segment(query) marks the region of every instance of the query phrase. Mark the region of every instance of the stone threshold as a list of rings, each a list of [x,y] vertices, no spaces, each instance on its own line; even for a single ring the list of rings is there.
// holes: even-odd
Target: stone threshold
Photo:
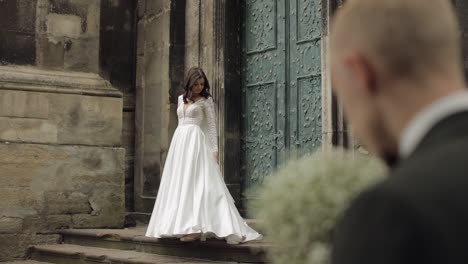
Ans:
[[[0,66],[0,89],[9,90],[14,90],[34,92],[72,94],[107,97],[113,97],[122,98],[123,94],[111,85],[110,82],[104,79],[97,74],[91,73],[48,70],[39,69],[35,67],[27,66]]]
[[[124,250],[130,250],[161,255],[166,255],[191,258],[206,259],[222,261],[234,261],[244,263],[264,263],[266,258],[266,250],[274,245],[264,240],[234,245],[227,244],[225,240],[210,239],[206,241],[197,241],[186,243],[182,242],[177,239],[166,238],[162,239],[147,237],[143,236],[147,227],[144,226],[127,229],[73,229],[61,231],[64,243],[75,245]]]
[[[169,263],[174,264],[182,263],[189,264],[193,263],[194,264],[227,264],[230,262],[221,262],[205,260],[166,256],[157,255],[133,251],[102,248],[90,247],[74,245],[63,244],[61,245],[49,245],[35,246],[31,249],[33,250],[32,258],[41,261],[46,261],[54,263],[126,263],[155,264]]]
[[[256,251],[261,251],[271,246],[271,245],[263,241],[253,241],[248,243],[234,244],[236,245],[227,244],[224,240],[210,239],[206,241],[196,241],[189,243],[182,242],[178,239],[170,238],[158,238],[146,237],[144,234],[146,227],[136,227],[138,228],[126,229],[71,229],[63,230],[59,232],[64,238],[64,242],[67,242],[67,238],[72,236],[75,237],[82,237],[103,239],[116,242],[125,242],[150,243],[157,244],[161,243],[173,245],[201,245],[214,248],[247,248]]]

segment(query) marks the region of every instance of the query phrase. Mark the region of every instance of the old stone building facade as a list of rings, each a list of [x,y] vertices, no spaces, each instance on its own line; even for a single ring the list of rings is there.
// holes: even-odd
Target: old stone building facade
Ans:
[[[0,226],[0,260],[24,257],[28,245],[38,243],[58,243],[57,229],[73,227],[123,227],[125,210],[125,176],[131,177],[134,137],[134,120],[135,11],[136,5],[133,1],[59,0],[0,0]]]
[[[56,243],[59,238],[56,231],[63,228],[118,228],[147,219],[154,203],[171,136],[177,125],[176,108],[184,73],[189,67],[199,65],[206,70],[218,108],[221,162],[226,183],[240,208],[256,195],[249,191],[262,184],[267,174],[288,158],[337,144],[358,148],[358,144],[349,137],[340,109],[332,95],[328,69],[328,26],[331,14],[342,1],[338,0],[271,0],[267,1],[243,0],[0,0],[0,260],[25,257],[27,245],[38,243]],[[460,12],[462,24],[468,26],[468,4],[457,0],[455,4]],[[468,43],[468,35],[464,33],[464,43]]]

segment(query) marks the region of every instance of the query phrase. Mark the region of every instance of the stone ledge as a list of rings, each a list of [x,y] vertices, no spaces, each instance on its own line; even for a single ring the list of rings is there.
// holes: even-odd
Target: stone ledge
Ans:
[[[191,264],[189,263],[206,264],[212,263],[225,264],[229,262],[219,262],[195,259],[166,256],[122,250],[108,249],[89,247],[63,244],[65,245],[55,245],[35,246],[32,248],[33,252],[33,258],[42,261],[46,261],[50,258],[56,261],[58,260],[75,259],[80,259],[80,263],[135,263],[146,264],[171,263],[175,264],[180,263]]]
[[[175,245],[182,245],[186,246],[191,245],[197,245],[212,248],[245,248],[256,252],[260,252],[272,246],[272,245],[263,241],[255,241],[233,245],[229,244],[222,240],[211,239],[204,242],[200,241],[197,241],[189,243],[182,242],[178,239],[164,238],[159,239],[157,238],[147,237],[144,235],[145,229],[141,227],[140,228],[130,229],[70,229],[59,231],[64,236],[70,236],[96,238],[113,241],[122,241],[158,244]]]
[[[182,242],[178,239],[166,238],[161,239],[148,237],[144,237],[146,227],[142,226],[141,227],[126,229],[72,229],[60,231],[64,243],[68,244],[101,248],[109,248],[123,250],[134,250],[138,252],[143,252],[156,254],[191,258],[206,259],[221,261],[250,262],[263,263],[265,260],[266,250],[275,246],[266,240],[256,241],[235,245],[231,245],[222,240],[212,239],[205,241],[195,241],[188,243]]]
[[[9,90],[14,90],[51,93],[77,94],[94,96],[113,97],[123,98],[123,94],[118,90],[112,87],[111,83],[96,74],[90,73],[73,72],[46,70],[39,69],[34,67],[20,66],[0,66],[0,89]]]
[[[46,262],[42,262],[30,260],[25,260],[23,261],[17,261],[7,262],[3,262],[1,263],[8,264],[51,264],[53,263]]]

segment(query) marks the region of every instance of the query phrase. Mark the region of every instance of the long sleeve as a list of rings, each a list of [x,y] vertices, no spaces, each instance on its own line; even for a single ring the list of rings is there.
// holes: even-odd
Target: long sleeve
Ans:
[[[183,95],[180,95],[178,98],[178,107],[179,107],[184,104],[183,99]]]
[[[209,144],[210,142],[210,148],[213,153],[218,152],[218,142],[217,127],[217,123],[215,111],[214,103],[212,98],[208,98],[205,103],[204,112],[205,112],[206,122],[207,127],[206,128],[206,132],[208,139]]]

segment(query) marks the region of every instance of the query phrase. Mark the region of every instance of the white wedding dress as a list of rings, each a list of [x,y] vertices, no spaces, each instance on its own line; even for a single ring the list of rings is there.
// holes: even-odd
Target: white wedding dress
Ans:
[[[179,124],[174,134],[167,157],[156,201],[148,228],[145,236],[158,238],[165,237],[180,237],[187,234],[202,233],[202,238],[213,237],[226,239],[228,243],[238,243],[261,239],[261,235],[247,225],[235,206],[234,201],[226,186],[218,165],[214,158],[213,153],[217,151],[217,141],[216,120],[213,100],[204,98],[192,104],[185,105],[181,95],[178,100],[177,112],[179,120]]]

